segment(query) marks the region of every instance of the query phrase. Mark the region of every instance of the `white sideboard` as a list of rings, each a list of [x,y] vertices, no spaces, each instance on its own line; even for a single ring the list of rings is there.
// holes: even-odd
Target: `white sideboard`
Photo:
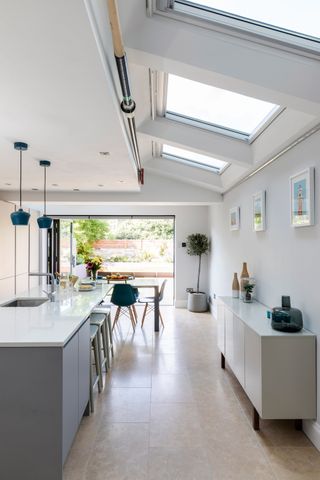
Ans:
[[[273,330],[271,326],[271,320],[267,318],[266,313],[269,308],[257,302],[245,303],[241,300],[228,297],[220,297],[217,302],[218,346],[221,352],[221,366],[225,369],[225,359],[253,404],[253,427],[259,430],[259,418],[266,419],[296,419],[296,428],[301,428],[303,419],[316,419],[316,336],[307,330],[303,330],[297,333],[286,333]]]

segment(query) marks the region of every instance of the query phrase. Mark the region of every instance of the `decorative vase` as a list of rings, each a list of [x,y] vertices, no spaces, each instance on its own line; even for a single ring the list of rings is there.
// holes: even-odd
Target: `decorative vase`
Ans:
[[[243,262],[243,266],[240,279],[240,295],[241,299],[244,299],[245,295],[245,291],[244,287],[249,281],[249,273],[247,267],[247,263],[245,262]]]
[[[96,281],[97,277],[97,272],[96,270],[92,270],[91,273],[91,279],[94,281]]]
[[[232,297],[235,298],[239,298],[239,293],[240,287],[237,275],[237,273],[234,273],[234,275],[232,285]]]
[[[207,295],[205,293],[201,292],[188,292],[188,296],[187,307],[189,311],[194,312],[206,312],[208,309]]]
[[[245,294],[243,298],[244,303],[252,303],[252,294],[248,292],[245,292]]]

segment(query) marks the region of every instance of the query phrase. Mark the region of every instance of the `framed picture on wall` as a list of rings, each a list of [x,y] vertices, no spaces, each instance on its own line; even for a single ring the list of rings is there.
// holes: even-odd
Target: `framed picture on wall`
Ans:
[[[264,231],[266,228],[266,190],[258,192],[257,193],[253,195],[253,225],[254,231]]]
[[[314,167],[310,167],[295,175],[290,177],[290,195],[291,197],[290,208],[291,226],[297,227],[310,226],[314,224]]]
[[[230,209],[229,218],[229,226],[231,231],[240,229],[240,207],[234,207]]]

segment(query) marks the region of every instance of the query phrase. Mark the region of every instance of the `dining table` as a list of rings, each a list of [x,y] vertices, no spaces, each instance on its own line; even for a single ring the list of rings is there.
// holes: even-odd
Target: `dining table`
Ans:
[[[126,280],[125,283],[129,284],[136,288],[141,289],[153,289],[154,293],[153,298],[154,296],[154,331],[159,332],[160,309],[159,308],[159,283],[158,279],[152,278],[136,278],[134,279]],[[121,282],[121,280],[109,280],[108,282],[110,285],[115,284]]]

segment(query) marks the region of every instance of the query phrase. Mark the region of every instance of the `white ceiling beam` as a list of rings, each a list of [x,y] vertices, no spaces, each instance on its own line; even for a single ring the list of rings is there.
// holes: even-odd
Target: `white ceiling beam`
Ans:
[[[148,18],[139,0],[132,0],[129,5],[127,1],[120,0],[119,4],[126,48],[130,62],[146,66],[153,69],[172,73],[241,93],[312,114],[318,114],[320,110],[320,64],[319,60],[274,48],[227,35],[194,25],[158,15]]]
[[[148,137],[155,141],[162,143],[167,143],[171,145],[192,150],[198,153],[205,154],[230,163],[234,163],[250,167],[253,163],[252,156],[252,152],[249,145],[239,140],[213,132],[198,128],[164,118],[158,117],[154,120],[150,119],[142,123],[138,128],[138,133]]]
[[[165,158],[156,157],[151,159],[144,164],[146,172],[151,172],[165,177],[177,179],[178,181],[186,183],[215,191],[223,192],[223,188],[221,176],[211,171],[206,170],[193,167],[177,162],[175,162]]]
[[[64,192],[62,191],[48,192],[48,214],[54,213],[54,205],[78,205],[82,204],[91,205],[106,205],[110,204],[117,205],[129,204],[136,205],[206,205],[222,201],[222,197],[220,193],[194,185],[191,185],[177,180],[154,174],[150,172],[146,172],[146,183],[141,188],[141,192]],[[24,206],[32,205],[37,206],[41,211],[43,202],[42,195],[38,192],[23,192]],[[18,202],[19,194],[14,191],[0,191],[0,200]],[[106,215],[109,211],[106,207]]]

